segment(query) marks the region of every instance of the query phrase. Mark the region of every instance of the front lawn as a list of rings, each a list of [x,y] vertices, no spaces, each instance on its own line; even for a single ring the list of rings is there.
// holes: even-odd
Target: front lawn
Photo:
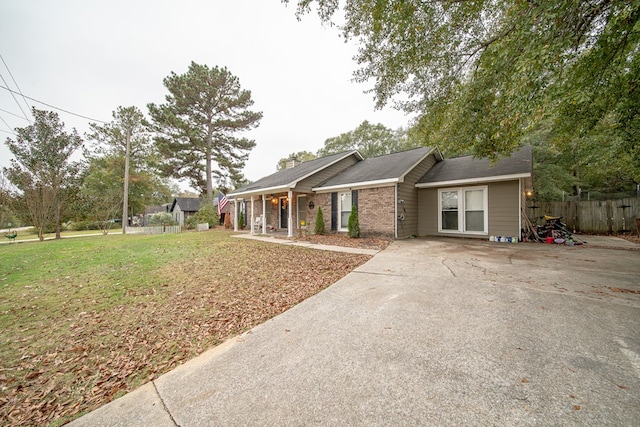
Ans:
[[[232,233],[217,229],[208,232],[165,235],[111,235],[5,245],[0,245],[0,417],[6,425],[35,425],[60,424],[93,409],[135,388],[227,339],[271,318],[333,283],[367,260],[369,256],[320,251],[232,238]]]

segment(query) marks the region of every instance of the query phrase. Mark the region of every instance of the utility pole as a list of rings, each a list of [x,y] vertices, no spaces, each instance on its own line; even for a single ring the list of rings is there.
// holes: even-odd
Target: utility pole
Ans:
[[[129,174],[129,164],[130,150],[131,128],[127,126],[126,133],[126,141],[125,162],[124,185],[123,204],[122,233],[126,235],[126,228],[128,224],[128,196]]]

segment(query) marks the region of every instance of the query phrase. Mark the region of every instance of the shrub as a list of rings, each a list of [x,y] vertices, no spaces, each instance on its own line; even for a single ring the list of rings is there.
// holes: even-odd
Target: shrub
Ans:
[[[197,223],[198,223],[197,219],[194,214],[194,216],[193,216],[188,217],[185,221],[185,225],[187,229],[194,229],[197,227]]]
[[[239,229],[243,229],[245,225],[244,220],[244,216],[243,212],[240,212],[239,220],[238,223],[238,227]]]
[[[323,217],[323,215],[321,207],[318,207],[315,223],[315,229],[314,227],[315,234],[322,235],[326,234],[325,233],[325,225]]]
[[[348,221],[348,233],[349,237],[356,238],[360,237],[360,231],[358,215],[357,209],[355,205],[352,205],[351,212]]]
[[[217,209],[211,202],[206,199],[203,199],[200,204],[200,208],[198,212],[195,213],[193,217],[195,222],[193,229],[198,224],[208,223],[210,228],[213,228],[219,221]]]
[[[150,224],[153,225],[175,225],[175,221],[170,213],[163,212],[159,212],[152,215],[151,214],[150,220]]]

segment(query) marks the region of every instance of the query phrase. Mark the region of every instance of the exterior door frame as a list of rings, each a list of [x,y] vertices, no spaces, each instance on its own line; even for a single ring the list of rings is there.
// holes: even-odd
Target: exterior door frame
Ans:
[[[284,196],[278,198],[279,223],[279,229],[288,229],[288,220],[290,205],[290,200],[287,203],[285,207],[285,201],[289,197]]]

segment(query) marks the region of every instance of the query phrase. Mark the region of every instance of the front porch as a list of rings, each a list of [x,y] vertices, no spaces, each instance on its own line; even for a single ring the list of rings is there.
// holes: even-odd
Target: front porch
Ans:
[[[311,194],[288,191],[289,192],[268,193],[253,195],[249,198],[240,198],[234,199],[235,217],[239,218],[238,209],[244,205],[243,211],[246,212],[246,224],[251,234],[274,235],[286,235],[286,237],[293,237],[307,231],[309,211],[314,207]],[[238,231],[238,220],[234,224],[234,231]]]

